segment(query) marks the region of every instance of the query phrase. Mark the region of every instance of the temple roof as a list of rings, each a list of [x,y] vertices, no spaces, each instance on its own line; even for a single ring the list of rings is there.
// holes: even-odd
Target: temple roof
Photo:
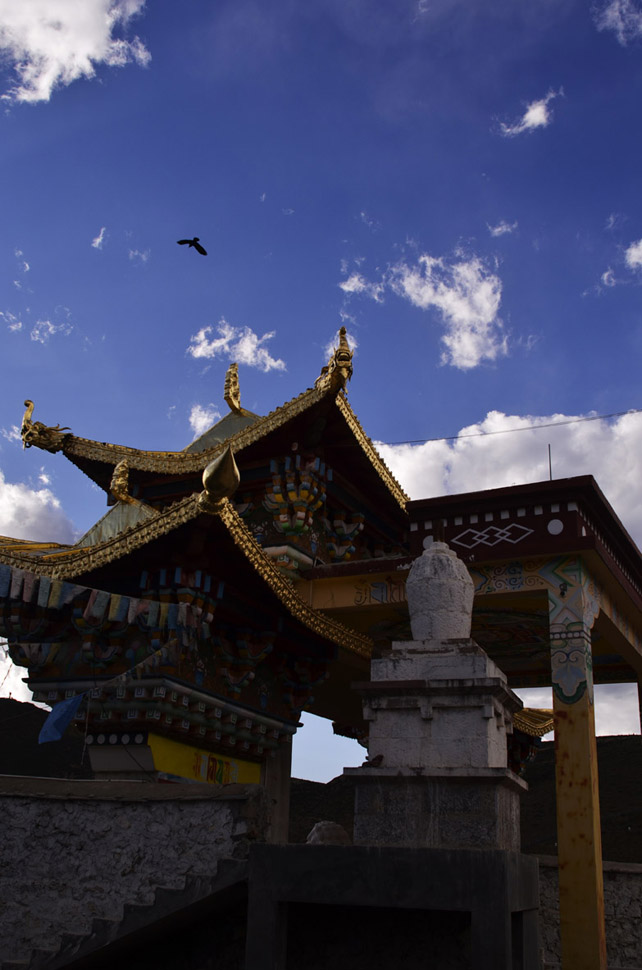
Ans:
[[[293,617],[314,633],[361,656],[369,656],[373,644],[369,638],[350,629],[339,622],[308,606],[257,543],[227,498],[212,506],[206,490],[185,499],[169,509],[146,518],[119,534],[91,545],[66,546],[58,544],[31,543],[8,539],[0,539],[0,563],[12,568],[60,581],[80,580],[84,584],[97,588],[106,588],[104,567],[118,560],[127,560],[136,567],[136,553],[154,542],[158,542],[186,524],[202,517],[202,531],[211,533],[210,544],[218,546],[225,540],[228,547],[235,549],[240,569],[252,568]],[[233,568],[228,554],[226,558],[226,568]]]
[[[352,476],[362,483],[372,507],[402,535],[405,528],[407,498],[363,430],[346,397],[345,386],[352,372],[352,356],[343,327],[338,347],[313,386],[264,417],[241,408],[236,365],[228,369],[224,394],[231,411],[181,452],[148,451],[77,437],[67,428],[32,422],[33,403],[28,401],[21,432],[25,446],[62,453],[112,496],[113,507],[73,545],[0,538],[0,563],[56,581],[73,582],[104,590],[126,587],[128,574],[143,567],[145,556],[172,555],[172,542],[193,569],[212,569],[214,560],[238,572],[261,577],[268,595],[275,595],[293,617],[313,632],[363,658],[370,655],[372,640],[307,604],[254,537],[229,499],[239,485],[240,474],[234,458],[240,454],[249,470],[271,458],[281,447],[306,449],[321,441],[332,465],[337,468],[336,488],[344,488]],[[150,505],[145,491],[150,483],[164,483],[162,500]],[[229,566],[230,554],[237,565]]]
[[[187,446],[182,453],[201,453],[215,448],[228,439],[261,420],[261,416],[245,410],[243,413],[231,412],[225,416]]]
[[[237,384],[235,393],[229,389],[230,372],[226,380],[226,398],[232,411],[183,450],[179,452],[143,450],[79,437],[59,425],[49,426],[31,420],[34,404],[26,400],[27,409],[22,424],[22,436],[25,447],[38,447],[53,453],[60,451],[105,491],[110,492],[114,470],[122,461],[126,462],[128,471],[134,475],[185,477],[199,473],[229,446],[237,456],[302,415],[313,425],[313,411],[324,426],[332,421],[334,434],[349,436],[383,486],[382,494],[404,511],[408,498],[365,433],[347,398],[345,388],[352,371],[352,355],[347,342],[345,328],[341,328],[339,346],[313,386],[263,417],[241,408]]]

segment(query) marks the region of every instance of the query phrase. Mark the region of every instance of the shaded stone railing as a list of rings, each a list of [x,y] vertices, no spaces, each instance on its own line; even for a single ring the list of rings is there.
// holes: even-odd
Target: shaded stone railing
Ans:
[[[609,970],[639,970],[642,966],[642,864],[607,862],[603,863],[606,936]],[[548,970],[556,970],[561,966],[560,943],[558,885],[558,861],[556,856],[540,856],[540,903],[539,920],[544,966]]]

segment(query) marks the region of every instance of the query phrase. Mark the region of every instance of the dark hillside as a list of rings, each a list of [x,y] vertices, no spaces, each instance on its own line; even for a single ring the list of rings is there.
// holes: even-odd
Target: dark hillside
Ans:
[[[77,728],[71,726],[61,741],[38,744],[38,735],[47,716],[46,711],[33,705],[6,698],[0,698],[0,774],[45,777],[80,778],[91,777],[87,753],[82,768],[83,738]]]

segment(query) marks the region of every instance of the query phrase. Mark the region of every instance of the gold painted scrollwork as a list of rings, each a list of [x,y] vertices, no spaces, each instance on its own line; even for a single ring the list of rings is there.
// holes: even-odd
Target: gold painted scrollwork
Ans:
[[[34,403],[28,399],[24,402],[26,408],[21,427],[21,436],[24,448],[29,448],[34,446],[52,453],[56,453],[62,449],[70,427],[54,426],[47,426],[40,422],[32,422]]]

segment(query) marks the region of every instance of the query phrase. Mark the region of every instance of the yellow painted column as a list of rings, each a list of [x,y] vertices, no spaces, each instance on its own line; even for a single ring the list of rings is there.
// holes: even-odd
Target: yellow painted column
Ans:
[[[560,917],[563,970],[607,970],[597,757],[593,695],[591,630],[598,608],[589,580],[583,572],[581,561],[576,560],[572,568],[566,570],[557,590],[549,592],[549,624],[551,643],[551,670],[554,702]]]

